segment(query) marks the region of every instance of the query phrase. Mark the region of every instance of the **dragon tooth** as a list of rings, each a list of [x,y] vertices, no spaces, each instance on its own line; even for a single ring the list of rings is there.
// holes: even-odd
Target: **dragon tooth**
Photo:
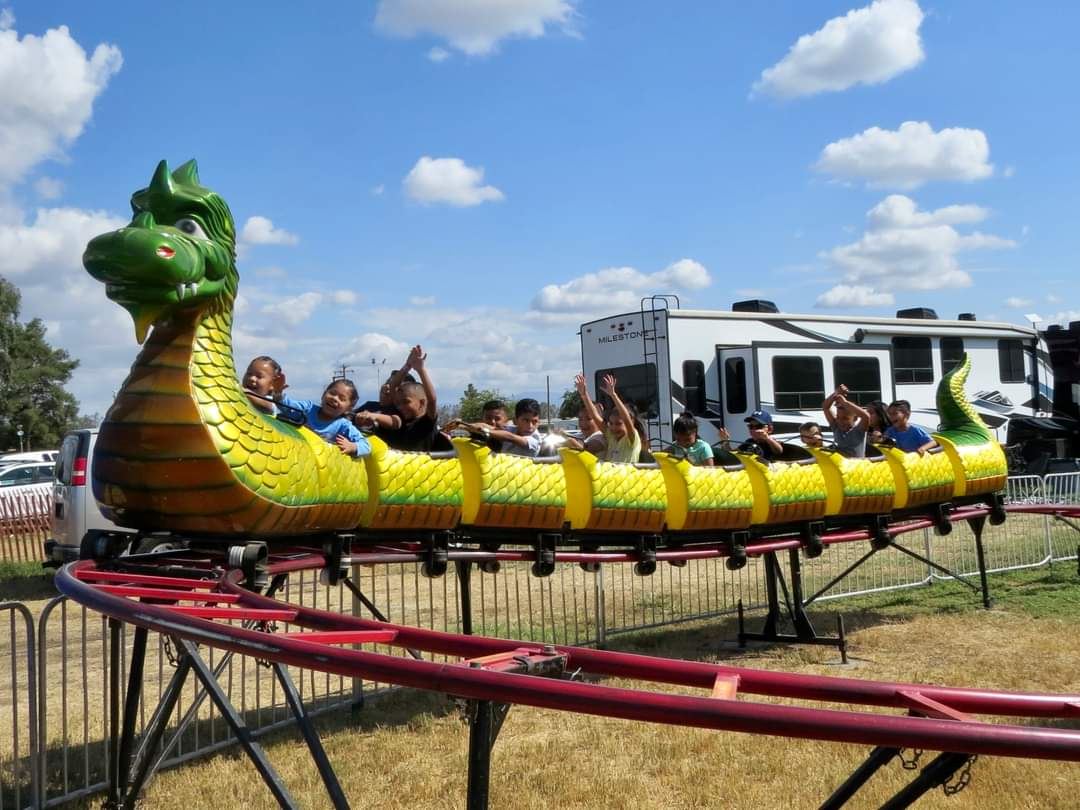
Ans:
[[[179,283],[176,286],[178,300],[184,300],[187,288],[185,284]]]

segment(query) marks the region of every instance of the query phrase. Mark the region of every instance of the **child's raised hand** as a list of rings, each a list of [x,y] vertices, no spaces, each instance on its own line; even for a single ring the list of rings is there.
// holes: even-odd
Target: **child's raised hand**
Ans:
[[[335,437],[335,443],[345,455],[356,455],[357,444],[351,441],[343,435],[339,435]]]
[[[841,383],[835,388],[835,393],[841,397],[845,397],[849,394],[849,390],[846,384]]]
[[[614,398],[616,389],[616,378],[610,374],[605,374],[602,378],[601,383],[604,391]]]
[[[419,371],[423,369],[426,358],[426,353],[423,352],[422,348],[419,344],[411,348],[407,361],[407,365],[411,368]]]
[[[726,442],[731,441],[731,436],[729,431],[724,427],[719,427],[718,434],[721,441]]]
[[[288,387],[285,374],[283,371],[274,376],[271,382],[271,397],[276,400],[280,398],[284,390]]]
[[[584,398],[587,396],[587,390],[585,378],[582,374],[579,374],[574,377],[576,391]]]

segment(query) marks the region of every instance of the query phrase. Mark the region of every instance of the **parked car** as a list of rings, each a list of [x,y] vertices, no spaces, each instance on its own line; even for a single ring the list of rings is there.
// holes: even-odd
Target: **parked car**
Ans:
[[[26,463],[13,463],[0,467],[0,494],[20,494],[36,490],[47,492],[53,477],[54,463],[37,461]]]
[[[33,451],[9,453],[0,455],[0,466],[5,466],[16,463],[39,462],[50,462],[55,463],[59,455],[59,451],[49,450],[42,451]]]
[[[77,429],[66,434],[61,444],[52,487],[52,537],[45,544],[46,559],[59,564],[78,557],[82,539],[87,531],[93,529],[111,530],[119,528],[103,516],[92,494],[90,475],[93,450],[98,433],[97,429]]]

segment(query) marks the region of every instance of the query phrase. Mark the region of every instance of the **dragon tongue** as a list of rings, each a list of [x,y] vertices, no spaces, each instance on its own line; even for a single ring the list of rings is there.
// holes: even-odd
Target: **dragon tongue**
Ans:
[[[164,312],[164,307],[133,306],[129,310],[133,317],[135,329],[135,336],[138,344],[143,345],[150,328],[158,318]]]

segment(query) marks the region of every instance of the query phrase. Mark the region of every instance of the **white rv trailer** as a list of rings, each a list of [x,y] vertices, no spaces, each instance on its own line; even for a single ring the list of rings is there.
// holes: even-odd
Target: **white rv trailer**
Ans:
[[[654,448],[671,442],[671,420],[687,409],[697,417],[701,438],[715,444],[723,425],[737,441],[748,437],[744,418],[759,408],[773,415],[775,433],[791,436],[806,420],[824,424],[821,401],[841,383],[848,385],[851,398],[860,404],[906,398],[912,405],[912,422],[934,430],[939,422],[934,398],[940,377],[968,353],[973,364],[966,386],[973,404],[1001,442],[1011,415],[1042,415],[1051,409],[1053,382],[1046,350],[1036,330],[1008,323],[980,322],[967,313],[954,320],[938,320],[931,309],[901,310],[896,318],[779,313],[770,301],[738,302],[731,312],[678,309],[675,297],[644,298],[641,310],[592,321],[581,326],[583,371],[594,397],[603,374],[615,374],[620,394],[637,405]]]

